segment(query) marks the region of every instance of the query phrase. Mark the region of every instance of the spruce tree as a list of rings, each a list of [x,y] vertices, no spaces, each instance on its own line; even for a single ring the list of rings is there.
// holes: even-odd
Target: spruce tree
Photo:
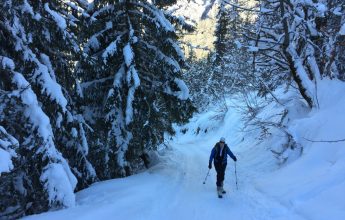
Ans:
[[[94,8],[92,8],[88,40],[83,50],[86,58],[78,64],[78,72],[82,82],[81,86],[84,99],[84,115],[88,122],[97,132],[88,132],[89,139],[92,140],[91,157],[97,169],[103,171],[99,174],[102,179],[128,175],[148,164],[148,152],[154,149],[164,141],[164,132],[173,133],[172,123],[178,123],[185,122],[191,115],[193,108],[188,98],[188,89],[181,79],[182,69],[184,58],[177,41],[176,29],[166,17],[163,11],[147,1],[116,1],[100,0],[94,2]]]
[[[36,213],[50,209],[73,206],[75,202],[74,190],[77,184],[76,175],[79,180],[79,188],[84,187],[95,180],[96,176],[92,166],[87,159],[87,143],[84,128],[85,124],[81,115],[77,114],[72,98],[74,93],[75,81],[72,71],[74,59],[79,50],[77,42],[72,30],[76,20],[71,13],[72,9],[83,11],[76,4],[59,1],[32,1],[6,0],[0,7],[1,14],[0,18],[0,41],[7,43],[0,46],[0,85],[1,111],[0,124],[8,134],[18,140],[18,145],[15,149],[17,157],[13,158],[14,169],[0,177],[1,181],[0,193],[2,198],[0,204],[0,215],[9,218],[16,218],[24,215]]]
[[[244,3],[237,0],[230,1],[220,1],[218,9],[218,14],[216,18],[215,40],[214,45],[215,51],[209,55],[212,57],[211,62],[213,66],[211,69],[212,75],[210,80],[212,90],[211,91],[215,97],[215,100],[223,100],[225,105],[225,94],[232,94],[240,92],[247,86],[251,69],[249,61],[250,61],[250,54],[241,47],[241,42],[243,42],[244,36],[244,30],[249,26],[248,17],[244,13],[241,17],[238,7]],[[227,109],[226,105],[223,106]]]

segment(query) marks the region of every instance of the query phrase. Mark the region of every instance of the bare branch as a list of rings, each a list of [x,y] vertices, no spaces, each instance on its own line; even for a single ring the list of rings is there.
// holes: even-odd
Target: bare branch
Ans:
[[[311,140],[303,137],[303,139],[304,139],[310,142],[317,143],[332,143],[345,142],[345,139],[335,140]]]

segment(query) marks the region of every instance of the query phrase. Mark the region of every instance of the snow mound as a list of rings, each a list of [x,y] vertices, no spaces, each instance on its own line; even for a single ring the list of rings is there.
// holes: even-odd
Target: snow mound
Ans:
[[[316,109],[312,111],[305,117],[298,118],[288,123],[288,129],[293,132],[297,140],[303,147],[303,153],[300,158],[282,168],[264,176],[257,181],[257,187],[263,192],[268,194],[293,210],[309,219],[319,220],[326,219],[343,219],[345,216],[345,179],[344,175],[345,165],[345,154],[344,141],[336,142],[341,139],[345,139],[344,131],[345,121],[345,115],[342,113],[345,108],[345,88],[344,83],[334,80],[323,80],[318,86],[318,97],[320,109]]]

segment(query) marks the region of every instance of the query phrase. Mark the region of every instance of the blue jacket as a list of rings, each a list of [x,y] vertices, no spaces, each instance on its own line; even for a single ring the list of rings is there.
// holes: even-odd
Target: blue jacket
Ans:
[[[222,164],[227,164],[227,155],[229,155],[235,162],[236,158],[235,155],[231,152],[230,148],[225,143],[223,151],[225,150],[222,155],[224,155],[221,159],[223,161],[218,161],[216,154],[219,154],[220,146],[220,145],[221,144],[217,143],[212,150],[211,153],[209,161],[209,163],[213,163],[212,162],[214,158],[214,163],[217,163],[222,162]],[[225,155],[224,154],[225,152]]]

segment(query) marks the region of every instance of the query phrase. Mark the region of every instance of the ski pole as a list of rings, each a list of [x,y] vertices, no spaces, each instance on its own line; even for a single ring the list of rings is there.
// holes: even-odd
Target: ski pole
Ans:
[[[209,176],[209,173],[211,169],[209,169],[204,181],[203,183],[204,185],[206,181],[208,176]]]
[[[237,174],[236,161],[235,163],[235,169],[236,183],[236,187],[238,191],[238,183],[237,178]]]

